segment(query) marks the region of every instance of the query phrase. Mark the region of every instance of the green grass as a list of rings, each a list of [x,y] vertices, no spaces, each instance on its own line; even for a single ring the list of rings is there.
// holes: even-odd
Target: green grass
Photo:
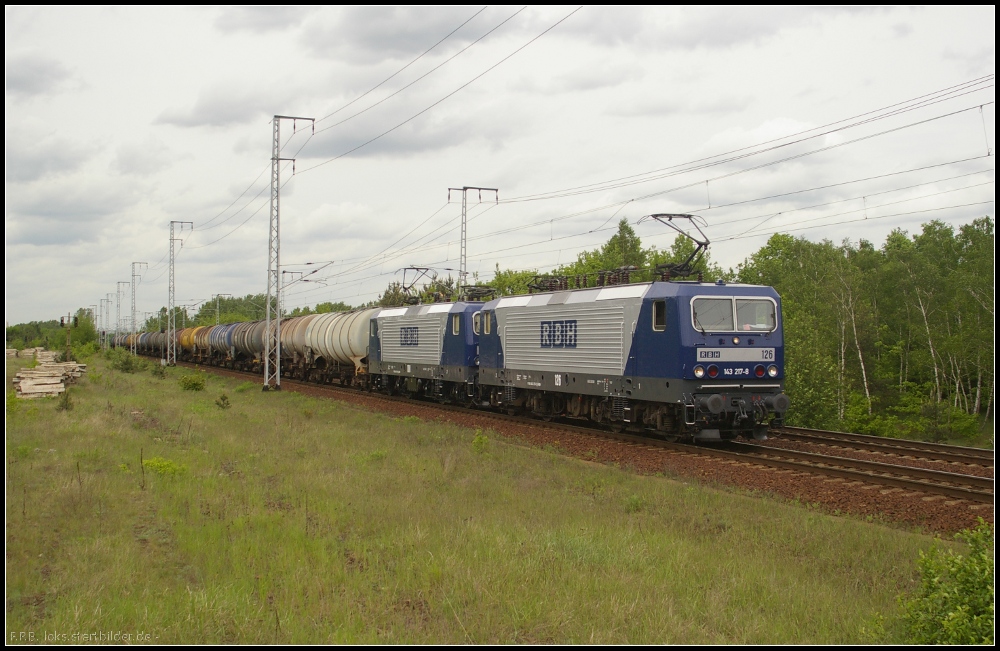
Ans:
[[[794,505],[622,470],[509,444],[501,436],[413,418],[399,419],[293,393],[241,390],[245,383],[207,374],[205,392],[184,391],[177,380],[188,371],[168,368],[165,378],[116,372],[95,357],[89,375],[71,389],[74,409],[60,412],[54,400],[7,402],[7,639],[22,632],[145,632],[158,643],[754,643],[859,643],[876,612],[894,612],[898,593],[915,585],[917,552],[932,545],[927,536],[824,514]],[[232,406],[221,410],[214,402],[224,392]]]

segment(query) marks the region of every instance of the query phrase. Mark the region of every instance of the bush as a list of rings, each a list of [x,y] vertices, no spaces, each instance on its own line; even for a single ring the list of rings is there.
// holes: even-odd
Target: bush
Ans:
[[[109,363],[112,369],[126,373],[133,373],[144,369],[146,365],[144,361],[133,355],[127,350],[123,348],[112,348],[105,351],[105,356]]]
[[[215,402],[217,406],[221,409],[225,410],[230,408],[231,404],[227,396],[224,392]]]
[[[87,343],[79,345],[73,345],[72,350],[73,356],[78,360],[88,359],[99,352],[100,348],[96,342],[92,341]]]
[[[921,575],[921,586],[917,595],[909,600],[901,599],[904,611],[903,619],[911,642],[917,644],[994,644],[994,528],[980,519],[979,526],[956,536],[969,544],[969,552],[965,556],[949,551],[942,553],[936,546],[926,554],[922,553],[918,562]]]
[[[165,366],[159,363],[151,364],[150,371],[153,376],[157,378],[162,379],[166,377],[166,370]]]
[[[196,391],[203,391],[205,388],[205,377],[201,374],[190,374],[181,377],[179,381],[181,388],[185,390]]]

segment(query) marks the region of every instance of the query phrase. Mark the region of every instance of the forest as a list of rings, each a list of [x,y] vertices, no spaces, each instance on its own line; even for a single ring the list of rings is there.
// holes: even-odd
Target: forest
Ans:
[[[764,246],[735,267],[724,271],[706,252],[693,265],[706,281],[718,280],[774,286],[781,297],[786,351],[786,393],[793,399],[788,424],[885,436],[992,444],[995,382],[994,363],[994,221],[988,216],[956,228],[940,221],[927,222],[916,235],[895,229],[880,246],[870,242],[814,242],[784,234],[774,234]],[[695,243],[679,234],[668,251],[644,245],[624,218],[613,236],[600,248],[581,252],[574,261],[541,275],[535,270],[497,269],[488,282],[473,276],[474,285],[492,288],[496,295],[524,294],[547,282],[586,277],[593,287],[600,272],[628,268],[631,282],[650,280],[657,265],[684,262],[695,250]],[[178,327],[262,319],[264,295],[241,297],[227,297],[203,303],[193,315],[178,307]],[[357,307],[402,305],[408,302],[454,299],[458,289],[452,277],[432,277],[417,288],[391,282],[378,299]],[[56,321],[12,325],[6,329],[7,347],[44,346],[58,349],[65,345],[65,329]],[[79,310],[80,326],[72,331],[74,346],[94,345],[96,334],[86,310]],[[350,310],[348,304],[327,302],[288,311],[283,316]],[[166,327],[166,307],[145,322],[146,331]]]

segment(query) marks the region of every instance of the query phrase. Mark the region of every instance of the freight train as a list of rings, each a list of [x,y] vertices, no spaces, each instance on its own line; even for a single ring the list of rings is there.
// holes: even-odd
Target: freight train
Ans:
[[[784,355],[780,298],[771,287],[719,282],[658,281],[500,297],[484,302],[437,303],[302,316],[281,320],[281,376],[320,383],[337,383],[362,389],[545,418],[584,419],[620,431],[639,432],[664,438],[705,441],[767,436],[769,429],[779,427],[791,403],[784,391]],[[176,348],[180,360],[258,373],[262,371],[264,321],[179,329]],[[139,353],[161,356],[167,342],[164,332],[115,337],[114,345],[131,346],[133,336]]]

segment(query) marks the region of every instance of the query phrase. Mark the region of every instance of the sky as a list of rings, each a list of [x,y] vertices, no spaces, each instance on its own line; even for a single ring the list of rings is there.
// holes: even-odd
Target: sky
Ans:
[[[957,226],[994,213],[995,88],[995,7],[855,8],[554,7],[102,8],[5,7],[5,11],[5,319],[8,324],[56,318],[78,308],[103,305],[114,323],[118,291],[123,319],[131,308],[132,263],[138,262],[135,286],[137,319],[167,304],[170,221],[177,221],[175,249],[175,302],[195,308],[218,293],[239,296],[266,291],[274,115],[315,119],[280,121],[281,152],[280,161],[280,249],[286,310],[332,300],[357,305],[374,299],[409,266],[431,267],[444,277],[460,270],[461,193],[448,189],[474,185],[499,191],[467,193],[468,277],[488,282],[497,268],[548,271],[605,242],[625,217],[646,245],[668,248],[676,234],[645,214],[697,214],[714,262],[732,269],[779,232],[814,240],[882,242],[894,228],[914,233],[933,218]]]

